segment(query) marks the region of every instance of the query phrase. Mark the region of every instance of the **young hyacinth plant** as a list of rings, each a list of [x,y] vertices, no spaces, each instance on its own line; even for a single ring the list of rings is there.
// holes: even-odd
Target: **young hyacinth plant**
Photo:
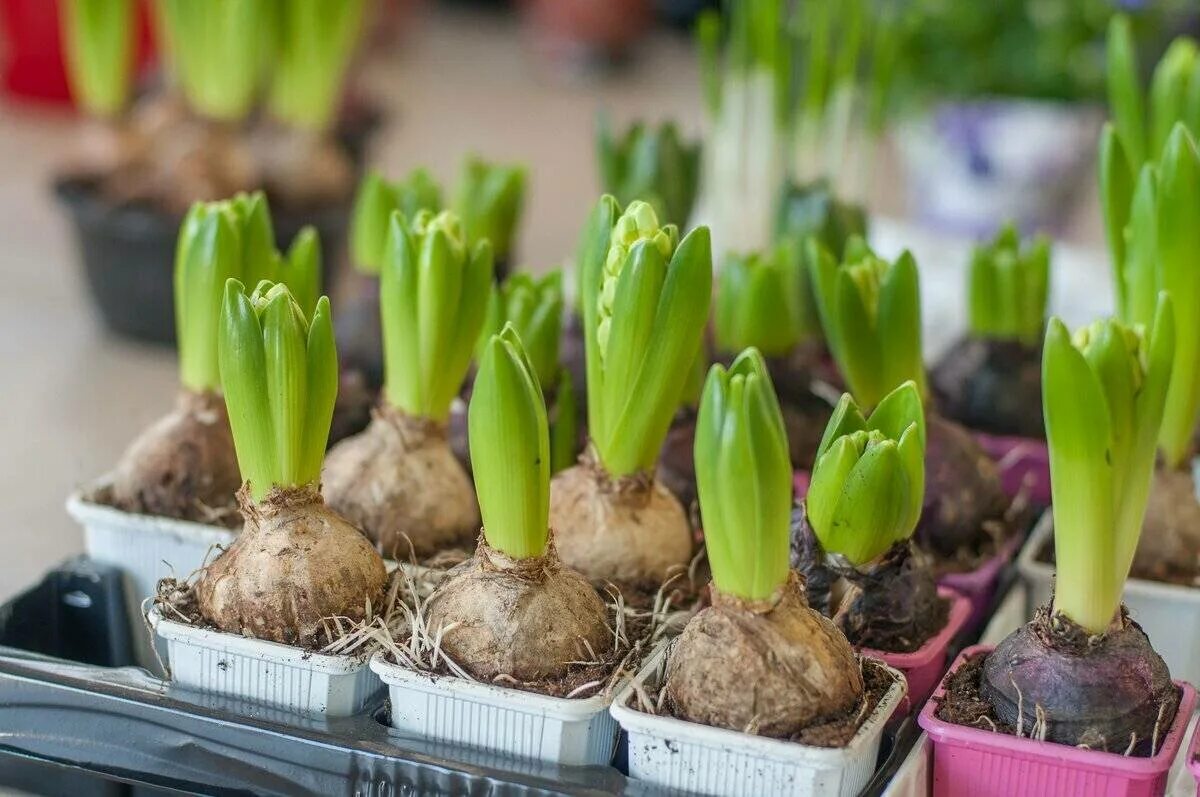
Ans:
[[[399,182],[390,183],[377,172],[369,171],[359,187],[354,203],[351,218],[351,250],[355,267],[364,273],[378,275],[385,258],[387,239],[392,214],[398,210],[406,219],[413,219],[421,211],[440,212],[443,207],[441,188],[424,168],[416,168]]]
[[[691,215],[698,185],[701,146],[699,142],[688,143],[683,141],[675,124],[667,121],[655,129],[640,122],[633,124],[619,138],[614,134],[606,116],[600,116],[597,132],[597,151],[602,189],[624,204],[640,199],[650,203],[663,220],[679,225],[685,224]]]
[[[754,726],[756,734],[789,739],[820,718],[851,709],[861,701],[864,687],[859,666],[848,640],[807,605],[800,583],[788,568],[788,532],[792,495],[790,458],[782,415],[762,356],[753,348],[740,353],[729,368],[714,364],[707,378],[698,416],[695,453],[700,502],[713,577],[712,604],[692,618],[670,651],[665,682],[666,702],[678,718],[739,731]]]
[[[428,627],[439,636],[442,651],[475,677],[489,682],[501,674],[525,683],[562,677],[573,663],[591,660],[610,651],[614,642],[603,601],[582,575],[562,565],[549,541],[550,444],[547,414],[534,363],[528,356],[513,325],[507,323],[499,334],[490,335],[483,347],[469,410],[472,461],[483,524],[482,539],[470,563],[455,570],[428,601]]]
[[[915,259],[906,251],[893,263],[877,257],[860,238],[852,238],[840,265],[815,239],[808,239],[808,258],[818,310],[828,347],[857,404],[867,410],[876,407],[893,390],[910,380],[924,402],[928,393],[922,354],[919,277]],[[968,431],[927,408],[926,491],[924,510],[917,532],[920,544],[940,559],[938,567],[972,569],[977,562],[992,555],[992,550],[1010,530],[1005,516],[1010,503],[1004,492],[995,466]]]
[[[461,217],[468,241],[487,240],[491,242],[497,266],[495,271],[502,276],[507,273],[513,244],[524,206],[527,176],[524,166],[492,164],[477,157],[468,157],[464,163],[453,207]]]
[[[72,96],[78,106],[93,117],[109,120],[119,117],[127,107],[131,93],[135,62],[134,38],[136,6],[134,0],[68,0],[61,4],[60,19],[66,70]]]
[[[1072,745],[1085,744],[1116,752],[1143,751],[1173,714],[1179,697],[1167,668],[1142,631],[1122,610],[1121,598],[1140,535],[1154,464],[1156,440],[1168,390],[1175,339],[1172,300],[1162,293],[1151,326],[1134,328],[1115,320],[1095,322],[1072,337],[1060,320],[1052,318],[1045,338],[1043,385],[1052,482],[1056,577],[1052,606],[1040,608],[1032,621],[1007,637],[985,661],[980,691],[1002,721],[1027,733],[1038,722],[1046,740]],[[1029,701],[1045,710],[1036,717],[1027,716]]]
[[[329,453],[324,482],[326,496],[332,506],[357,525],[389,555],[425,557],[469,541],[478,528],[478,511],[468,475],[455,457],[446,434],[452,403],[462,388],[484,318],[493,272],[492,248],[487,239],[468,244],[460,219],[450,211],[434,214],[423,209],[410,221],[394,211],[381,275],[380,296],[385,364],[384,393],[374,419],[364,432],[339,442]]]
[[[230,278],[225,285],[218,340],[218,364],[239,464],[245,481],[239,495],[245,526],[233,545],[202,571],[194,589],[201,615],[223,632],[288,644],[317,648],[328,642],[327,617],[347,618],[351,622],[364,620],[382,599],[387,576],[381,557],[359,531],[324,505],[319,492],[322,463],[337,391],[337,357],[328,299],[322,295],[309,318],[284,285],[261,281],[250,296],[240,281]]]
[[[651,205],[635,200],[622,214],[615,199],[605,195],[593,211],[585,231],[579,267],[585,338],[591,463],[570,468],[556,476],[552,485],[551,515],[563,561],[594,578],[605,578],[627,583],[660,583],[672,566],[688,564],[691,554],[690,534],[682,506],[651,475],[680,400],[684,384],[700,348],[711,295],[711,251],[707,227],[694,229],[681,242],[673,225],[661,226]],[[629,489],[609,490],[605,483],[615,480]]]
[[[972,336],[986,339],[1013,340],[1034,346],[1040,341],[1045,322],[1049,283],[1049,240],[1041,235],[1023,250],[1017,229],[1010,223],[1002,229],[991,243],[977,247],[972,254],[968,284],[968,325]]]

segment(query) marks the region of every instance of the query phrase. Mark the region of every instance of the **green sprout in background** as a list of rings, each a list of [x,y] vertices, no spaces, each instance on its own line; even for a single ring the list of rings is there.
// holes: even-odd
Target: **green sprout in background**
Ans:
[[[483,524],[483,532],[490,546],[515,559],[537,557],[545,554],[549,530],[550,445],[547,414],[537,372],[513,326],[507,323],[501,333],[489,335],[483,345],[479,368],[468,410],[468,420],[472,468]]]
[[[131,94],[135,61],[134,35],[136,6],[133,0],[65,0],[60,6],[66,70],[73,98],[87,113],[100,118],[112,118],[121,114],[127,106]]]
[[[639,122],[631,125],[620,138],[614,135],[606,116],[601,116],[598,123],[597,144],[602,189],[624,204],[640,199],[649,202],[663,220],[680,225],[685,224],[690,217],[696,194],[699,175],[701,147],[700,142],[688,143],[683,141],[674,123],[666,122],[655,128]]]
[[[464,163],[454,206],[462,221],[468,240],[473,242],[485,239],[491,242],[496,260],[506,262],[509,257],[524,205],[527,177],[524,166],[492,164],[478,157],[468,157]]]
[[[1074,341],[1060,319],[1051,319],[1046,335],[1043,357],[1043,400],[1050,459],[1057,572],[1053,607],[1096,635],[1106,631],[1115,616],[1138,543],[1155,463],[1155,446],[1171,373],[1175,341],[1172,301],[1164,294],[1158,301],[1149,336],[1116,320],[1099,321],[1077,332]]]
[[[976,247],[972,253],[968,283],[968,325],[972,335],[984,339],[1015,340],[1034,345],[1040,340],[1044,326],[1049,287],[1050,242],[1042,235],[1023,249],[1017,229],[1011,224],[1005,226],[991,242]]]
[[[855,567],[875,560],[897,543],[910,539],[920,518],[924,496],[925,421],[921,398],[915,383],[908,381],[887,395],[867,418],[849,394],[843,394],[828,424],[819,447],[806,502],[807,517],[824,551],[845,557]]]
[[[739,354],[728,370],[719,364],[713,366],[705,384],[696,426],[695,453],[697,488],[713,582],[721,592],[754,601],[770,599],[787,581],[789,570],[788,550],[792,499],[792,469],[781,409],[761,354],[751,348]]]
[[[318,484],[337,392],[337,357],[328,299],[322,295],[310,319],[283,285],[262,281],[249,296],[238,279],[226,282],[218,343],[220,373],[241,472],[255,501],[262,501],[273,487],[296,487]]]
[[[661,226],[651,205],[635,200],[622,214],[615,198],[605,195],[591,213],[581,249],[581,287],[586,349],[589,432],[601,463],[610,475],[619,476],[652,471],[673,417],[678,408],[686,379],[700,348],[712,290],[711,246],[707,227],[695,228],[680,242],[675,226]]]
[[[790,181],[784,185],[777,210],[775,233],[776,239],[791,238],[803,241],[812,235],[831,252],[838,253],[844,252],[848,240],[855,235],[866,239],[868,227],[867,217],[862,207],[839,200],[833,193],[828,180],[820,179],[802,186]]]
[[[785,238],[766,253],[753,253],[727,256],[719,275],[713,323],[717,350],[726,353],[754,347],[767,357],[785,357],[801,342],[820,336],[820,325],[811,293],[810,282],[797,239]]]
[[[443,209],[441,188],[425,169],[413,169],[402,181],[390,183],[377,172],[369,171],[358,188],[351,216],[351,251],[355,267],[366,273],[378,274],[384,259],[392,213],[398,211],[411,220],[423,209],[436,213]]]
[[[813,239],[809,241],[809,262],[819,314],[829,348],[854,397],[861,406],[869,408],[878,405],[890,391],[907,381],[913,381],[922,397],[927,393],[921,343],[921,311],[917,265],[911,254],[905,250],[893,263],[877,257],[860,238],[853,238],[848,246],[845,261],[840,263]]]
[[[276,118],[301,129],[323,132],[331,126],[338,109],[342,84],[362,27],[366,0],[289,0],[278,5],[277,14],[278,29],[276,51],[272,67],[269,107]]]
[[[493,267],[492,248],[486,239],[469,246],[459,217],[448,210],[436,215],[423,209],[409,222],[398,211],[392,214],[386,254],[381,273],[381,305],[385,366],[385,399],[406,415],[446,423],[452,403],[464,381],[486,312]]]

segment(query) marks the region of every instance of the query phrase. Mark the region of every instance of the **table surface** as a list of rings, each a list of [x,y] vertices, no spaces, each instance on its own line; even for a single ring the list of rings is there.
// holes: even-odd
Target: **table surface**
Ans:
[[[66,225],[46,187],[51,174],[74,138],[75,119],[62,111],[0,104],[0,301],[0,493],[7,516],[0,528],[0,600],[37,579],[46,568],[82,547],[81,533],[62,508],[66,494],[108,470],[137,432],[169,408],[176,385],[176,367],[171,351],[112,338],[99,326],[85,291]],[[578,229],[597,193],[592,140],[596,112],[605,107],[616,120],[675,118],[691,133],[702,130],[703,114],[689,39],[661,32],[641,43],[628,65],[599,81],[567,82],[549,77],[514,20],[476,11],[440,10],[421,20],[421,36],[410,35],[369,65],[364,76],[368,94],[382,102],[391,122],[378,139],[373,159],[385,173],[394,175],[423,164],[443,179],[452,178],[464,153],[474,150],[490,158],[521,160],[531,165],[531,192],[519,245],[521,263],[537,269],[558,265],[573,249]],[[887,246],[914,245],[920,257],[946,264],[952,275],[943,281],[926,265],[926,291],[958,293],[964,248],[892,223],[880,229]],[[1072,248],[1066,255],[1073,265],[1060,296],[1090,295],[1084,307],[1104,306],[1108,276],[1094,254]],[[905,210],[893,158],[884,157],[872,210],[899,217]],[[1095,198],[1087,197],[1067,229],[1067,238],[1095,247],[1100,241]],[[928,311],[927,326],[945,331],[961,313],[961,301],[949,301],[945,315]],[[931,293],[926,308],[938,301]]]

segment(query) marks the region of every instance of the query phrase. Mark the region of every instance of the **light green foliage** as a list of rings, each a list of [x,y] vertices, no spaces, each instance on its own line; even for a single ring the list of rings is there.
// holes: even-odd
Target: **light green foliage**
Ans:
[[[868,419],[848,393],[842,396],[828,424],[819,447],[806,500],[806,511],[810,523],[825,552],[840,554],[856,566],[870,562],[913,534],[920,517],[924,495],[925,424],[921,396],[914,382],[908,381],[887,395]]]
[[[424,168],[413,169],[402,181],[390,183],[375,171],[369,171],[360,185],[355,198],[351,218],[351,250],[355,267],[366,273],[378,274],[384,258],[391,216],[397,209],[406,219],[413,219],[422,209],[437,213],[443,208],[441,188]]]
[[[1137,546],[1155,462],[1155,443],[1163,413],[1175,347],[1173,301],[1162,293],[1151,326],[1134,328],[1115,320],[1100,321],[1078,331],[1073,339],[1059,318],[1050,319],[1043,355],[1043,402],[1050,457],[1057,573],[1054,608],[1096,634],[1105,631],[1115,615]]]
[[[551,467],[548,421],[542,392],[535,370],[522,345],[520,336],[511,324],[506,324],[502,332],[490,336],[485,344],[468,411],[468,420],[472,469],[487,541],[489,545],[516,559],[541,556],[545,551],[548,536],[549,486]]]
[[[218,349],[220,370],[239,466],[255,500],[260,502],[274,486],[293,487],[318,484],[337,392],[338,365],[328,298],[322,295],[310,320],[285,286],[262,281],[249,296],[238,279],[229,279],[225,287]]]
[[[481,329],[488,300],[493,269],[492,245],[485,238],[468,247],[461,220],[449,210],[436,215],[424,209],[409,222],[398,212],[393,212],[381,276],[381,306],[385,367],[385,399],[406,414],[443,423],[448,419],[450,404],[461,388]]]
[[[840,263],[814,239],[808,239],[808,258],[817,305],[826,340],[837,364],[857,402],[864,407],[874,407],[890,392],[906,381],[914,381],[921,396],[927,395],[921,344],[921,315],[917,265],[911,254],[906,251],[893,263],[877,257],[860,238],[852,237],[848,243],[845,262]]]
[[[652,470],[681,398],[687,375],[699,351],[709,307],[712,284],[711,244],[707,227],[696,228],[677,244],[678,234],[673,226],[660,226],[651,205],[634,201],[623,214],[614,198],[605,195],[590,216],[581,244],[578,261],[586,347],[589,432],[601,461],[610,474],[618,476]]]
[[[464,163],[454,206],[461,218],[469,241],[473,242],[485,239],[490,241],[497,259],[505,260],[509,257],[524,205],[527,176],[524,166],[493,164],[472,155]]]
[[[278,4],[276,47],[269,98],[270,109],[277,118],[298,127],[321,132],[331,127],[337,111],[344,77],[361,32],[366,0],[287,0]]]
[[[988,339],[1015,340],[1033,344],[1040,340],[1044,325],[1049,287],[1050,242],[1041,235],[1023,249],[1015,226],[1006,225],[991,243],[976,247],[971,258],[968,286],[969,306],[969,328],[973,336]]]
[[[197,391],[218,390],[221,385],[217,354],[218,324],[227,279],[242,277],[241,237],[237,218],[226,205],[196,203],[185,217],[177,242],[174,276],[174,295],[176,330],[181,382],[185,388]]]
[[[753,346],[769,357],[787,356],[798,344],[819,334],[820,328],[812,298],[809,278],[797,238],[785,238],[768,252],[729,256],[719,273],[714,324],[717,349],[721,352],[734,352]]]
[[[768,600],[787,580],[789,569],[788,546],[792,497],[792,473],[786,433],[780,407],[760,352],[750,348],[739,355],[728,370],[718,363],[710,370],[700,404],[695,435],[695,461],[698,496],[714,583],[723,592],[751,600]]]
[[[688,143],[683,141],[674,122],[665,122],[655,129],[639,122],[631,125],[620,138],[614,136],[606,117],[601,117],[598,127],[597,146],[602,189],[624,203],[640,200],[648,201],[663,219],[678,225],[686,223],[692,211],[698,184],[701,147],[699,142]]]
[[[134,65],[135,0],[64,0],[59,4],[65,64],[73,98],[87,113],[102,117],[112,117],[121,113],[127,105],[132,86]]]
[[[492,336],[511,324],[523,342],[524,351],[534,367],[539,383],[549,389],[555,385],[559,375],[559,348],[562,326],[563,295],[561,271],[555,270],[539,278],[520,272],[512,274],[500,285],[492,289],[479,346],[477,359],[481,360]]]

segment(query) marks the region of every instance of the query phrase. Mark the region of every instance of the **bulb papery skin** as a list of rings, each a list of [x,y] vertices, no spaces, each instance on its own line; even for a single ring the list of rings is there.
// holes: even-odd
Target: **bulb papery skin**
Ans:
[[[474,557],[453,568],[428,601],[426,621],[431,635],[441,635],[441,651],[476,678],[489,682],[501,674],[526,683],[564,677],[573,663],[606,657],[612,650],[614,637],[609,625],[607,607],[585,577],[560,562],[551,543],[543,556],[516,560],[489,546],[481,535]]]
[[[443,427],[406,416],[382,402],[366,431],[341,441],[328,452],[322,477],[323,491],[331,507],[360,529],[386,556],[400,561],[421,560],[444,550],[468,545],[480,526],[479,510],[471,481],[451,449]]]
[[[800,580],[793,574],[773,600],[751,603],[713,589],[713,604],[692,618],[669,652],[665,686],[667,702],[677,718],[736,731],[749,731],[768,737],[790,738],[806,728],[853,711],[864,699],[864,681],[854,649],[830,621],[806,605]]]
[[[352,623],[365,620],[367,604],[377,610],[382,604],[387,577],[382,558],[356,528],[325,505],[314,485],[300,488],[274,489],[263,502],[252,502],[246,489],[238,493],[246,523],[235,542],[203,571],[194,588],[202,616],[222,631],[287,644],[313,647],[328,642],[327,618],[337,617]]]
[[[643,475],[613,479],[595,463],[585,462],[554,475],[550,491],[550,527],[555,529],[557,550],[563,562],[594,581],[606,581],[655,589],[672,574],[686,570],[693,555],[692,533],[684,509],[677,498],[656,480]]]
[[[235,506],[234,496],[241,482],[231,431],[224,401],[218,393],[183,390],[178,396],[175,409],[148,428],[129,446],[112,474],[111,498],[114,505],[126,511],[185,520],[206,521],[213,511]]]

